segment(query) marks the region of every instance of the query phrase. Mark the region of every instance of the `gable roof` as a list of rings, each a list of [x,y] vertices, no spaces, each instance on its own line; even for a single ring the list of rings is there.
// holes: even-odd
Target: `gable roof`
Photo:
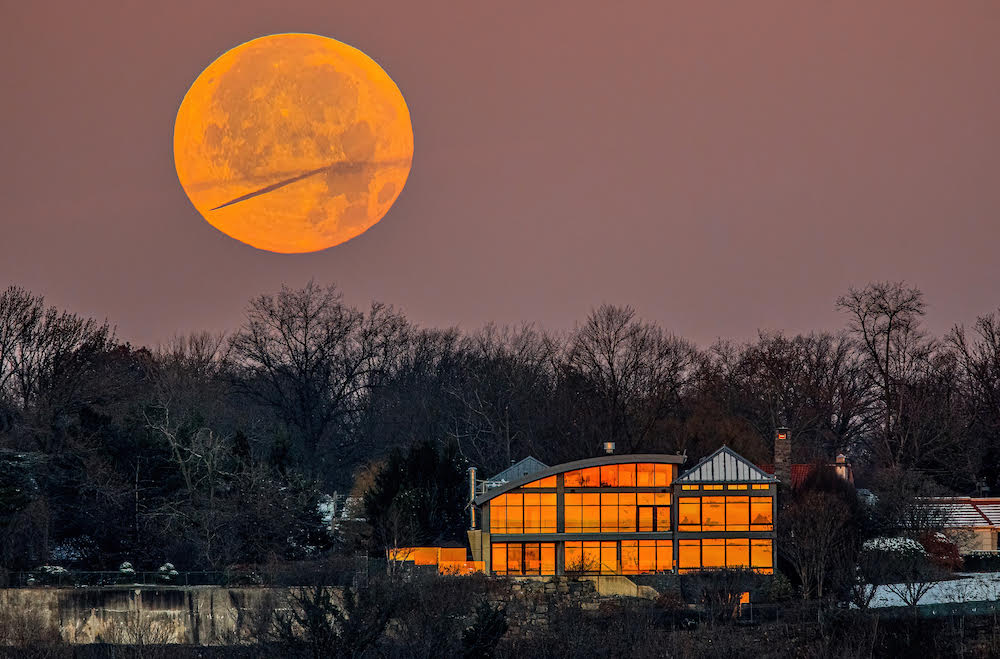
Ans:
[[[677,479],[678,482],[695,483],[743,482],[757,481],[762,482],[778,482],[776,478],[768,474],[739,455],[725,445],[696,464]]]
[[[547,468],[548,466],[531,456],[528,456],[499,473],[486,480],[495,482],[506,481],[512,481]]]

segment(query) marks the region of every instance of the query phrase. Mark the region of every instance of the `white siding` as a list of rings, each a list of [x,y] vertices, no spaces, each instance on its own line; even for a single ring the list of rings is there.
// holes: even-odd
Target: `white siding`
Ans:
[[[699,463],[680,477],[677,481],[690,482],[750,482],[754,481],[769,482],[776,482],[775,478],[760,469],[735,453],[727,447],[723,447],[715,453]]]

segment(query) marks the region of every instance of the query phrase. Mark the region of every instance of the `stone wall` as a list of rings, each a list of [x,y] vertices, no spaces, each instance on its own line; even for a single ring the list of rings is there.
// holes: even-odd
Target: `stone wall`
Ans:
[[[283,599],[288,589],[274,588],[231,588],[205,586],[201,587],[117,588],[56,588],[0,589],[0,608],[33,612],[40,624],[56,626],[65,641],[71,643],[111,642],[116,643],[180,643],[209,645],[230,643],[252,632],[259,608]]]

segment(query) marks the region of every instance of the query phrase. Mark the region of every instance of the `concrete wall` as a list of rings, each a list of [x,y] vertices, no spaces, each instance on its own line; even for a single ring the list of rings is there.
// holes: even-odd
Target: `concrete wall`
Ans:
[[[260,609],[285,600],[288,590],[281,588],[231,588],[204,586],[200,587],[120,588],[56,588],[0,589],[0,608],[33,612],[43,624],[58,627],[64,641],[74,643],[110,642],[115,643],[181,643],[210,645],[234,642],[252,632]]]

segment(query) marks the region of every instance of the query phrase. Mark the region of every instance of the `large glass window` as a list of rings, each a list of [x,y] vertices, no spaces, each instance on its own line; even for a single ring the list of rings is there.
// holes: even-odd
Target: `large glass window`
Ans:
[[[556,508],[557,494],[553,492],[514,492],[498,496],[490,501],[490,532],[499,534],[550,533],[556,532]]]
[[[678,503],[678,516],[679,514],[678,527],[679,531],[701,531],[701,499],[697,497],[680,497]]]
[[[745,531],[749,530],[749,498],[745,496],[726,496],[726,531]]]
[[[672,544],[671,540],[623,540],[621,541],[566,541],[565,546],[565,568],[567,572],[611,574],[636,574],[673,570]]]
[[[745,538],[728,538],[726,541],[726,563],[728,567],[744,568],[750,567],[749,540]]]
[[[530,482],[520,487],[524,488],[556,488],[557,486],[556,476],[553,475],[545,478]]]
[[[679,531],[769,531],[773,529],[772,514],[772,503],[770,497],[726,496],[705,496],[700,498],[694,497],[679,497]]]
[[[673,566],[672,541],[668,540],[622,540],[621,544],[621,573],[626,574],[634,574],[671,571]]]
[[[700,540],[678,540],[678,566],[680,570],[691,569],[698,569],[701,567],[700,544]]]
[[[707,538],[700,540],[679,540],[678,567],[681,571],[687,571],[703,569],[742,568],[749,568],[768,573],[773,571],[772,539],[751,539],[741,538],[711,539]]]
[[[556,533],[556,492],[510,492],[501,495],[490,501],[490,533]]]
[[[702,539],[702,566],[707,569],[714,568],[726,568],[725,539]]]
[[[773,569],[773,557],[772,540],[768,539],[752,539],[750,542],[750,557],[751,567],[756,568],[760,568]]]
[[[528,575],[548,575],[555,574],[555,543],[493,543],[491,551],[491,568],[494,573],[501,574]]]
[[[649,532],[670,530],[670,493],[577,493],[567,492],[564,496],[564,531],[568,533],[593,532]]]
[[[773,514],[772,501],[771,497],[751,497],[750,502],[750,531],[769,531],[773,529]]]
[[[704,531],[720,531],[725,530],[726,526],[725,509],[725,497],[719,496],[706,496],[702,498],[702,525]]]
[[[608,574],[617,572],[617,542],[599,542],[595,541],[581,542],[567,541],[565,545],[565,568],[566,572],[589,573],[601,573]]]
[[[666,487],[672,484],[675,464],[649,464],[645,463],[637,464],[632,464],[607,465],[576,470],[566,472],[564,476],[564,485],[569,488],[588,487]]]

